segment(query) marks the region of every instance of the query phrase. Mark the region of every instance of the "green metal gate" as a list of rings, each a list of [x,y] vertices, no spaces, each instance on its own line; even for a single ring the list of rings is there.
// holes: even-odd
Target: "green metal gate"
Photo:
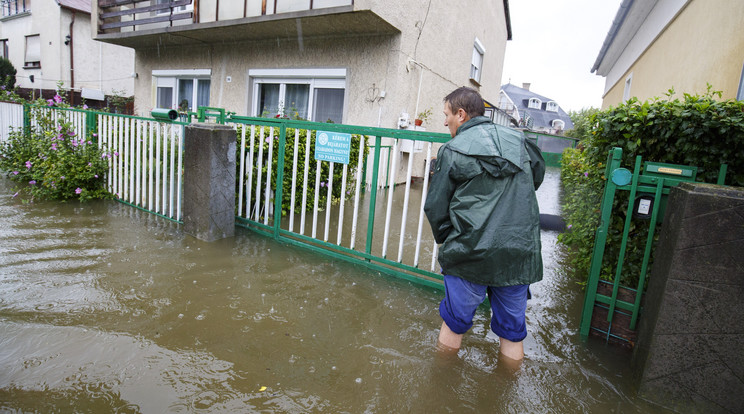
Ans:
[[[641,156],[637,156],[633,172],[621,167],[622,149],[614,148],[609,151],[605,174],[607,180],[600,208],[600,223],[595,235],[595,240],[580,328],[581,337],[586,337],[591,333],[603,336],[606,341],[615,340],[632,345],[641,306],[641,302],[658,225],[662,222],[667,197],[671,188],[687,181],[696,181],[697,167],[651,162],[642,163]],[[628,261],[626,257],[629,239],[646,232],[642,259],[635,286],[621,286],[624,266]],[[620,192],[627,192],[628,204],[614,212],[617,218],[625,215],[622,233],[610,229],[616,196]],[[618,237],[622,235],[617,261],[613,266],[608,264],[605,253],[609,236]],[[722,186],[726,173],[725,163],[719,170],[718,184]]]

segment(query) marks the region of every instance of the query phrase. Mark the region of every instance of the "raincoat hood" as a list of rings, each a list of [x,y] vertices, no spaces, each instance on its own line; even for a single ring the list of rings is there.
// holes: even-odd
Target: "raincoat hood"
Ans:
[[[450,149],[461,154],[473,157],[478,160],[482,168],[495,178],[510,176],[522,171],[527,154],[525,154],[522,134],[518,131],[507,128],[498,128],[488,117],[478,116],[467,121],[458,128],[456,136],[448,144]]]

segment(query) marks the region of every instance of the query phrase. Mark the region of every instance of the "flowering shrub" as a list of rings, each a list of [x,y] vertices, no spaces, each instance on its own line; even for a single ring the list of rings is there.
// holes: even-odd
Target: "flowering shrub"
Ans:
[[[43,112],[37,108],[33,108],[35,123],[26,134],[19,129],[11,133],[8,140],[0,145],[0,170],[6,173],[9,178],[19,184],[15,196],[28,193],[32,199],[50,199],[63,200],[75,198],[84,201],[92,199],[111,197],[104,187],[104,175],[107,169],[107,159],[94,142],[90,141],[76,135],[71,124],[60,120],[55,123],[49,111]],[[49,105],[58,106],[64,104],[60,98],[51,100]]]

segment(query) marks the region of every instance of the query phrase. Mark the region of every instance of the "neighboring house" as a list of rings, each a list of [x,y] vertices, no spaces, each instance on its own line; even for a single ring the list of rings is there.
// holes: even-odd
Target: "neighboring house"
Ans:
[[[446,94],[463,85],[477,88],[486,99],[498,96],[506,43],[511,36],[507,0],[463,4],[426,0],[260,0],[222,1],[216,0],[148,1],[96,0],[92,20],[97,26],[96,40],[133,48],[136,54],[135,111],[146,116],[154,107],[193,110],[198,106],[220,107],[241,115],[273,117],[283,115],[319,121],[391,128],[411,128],[418,113],[431,108],[433,115],[423,127],[443,133],[442,99]]]
[[[606,78],[602,108],[607,108],[635,97],[642,101],[664,96],[672,87],[678,96],[684,93],[693,94],[705,94],[709,83],[714,91],[723,91],[722,99],[744,99],[744,91],[742,82],[744,59],[744,37],[741,32],[744,21],[744,1],[720,0],[623,0],[591,71]]]
[[[90,101],[114,93],[123,96],[132,96],[134,83],[134,51],[126,48],[94,41],[91,35],[91,0],[0,0],[0,50],[3,56],[9,59],[17,70],[16,84],[19,88],[32,90],[37,98],[43,90],[45,96],[57,89],[57,83],[61,81],[64,89],[76,91],[78,100],[80,93]]]
[[[560,135],[565,131],[573,129],[573,124],[569,116],[559,105],[556,101],[530,91],[530,84],[526,83],[521,87],[510,84],[503,85],[500,92],[497,107],[511,116],[519,126],[526,128],[532,131]]]

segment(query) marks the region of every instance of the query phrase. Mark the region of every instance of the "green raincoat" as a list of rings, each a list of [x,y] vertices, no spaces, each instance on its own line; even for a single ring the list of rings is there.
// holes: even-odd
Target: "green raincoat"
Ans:
[[[480,116],[469,120],[458,128],[456,136],[440,148],[425,205],[425,212],[431,225],[436,242],[442,244],[439,254],[439,261],[444,272],[482,285],[501,286],[528,284],[541,280],[543,271],[541,252],[539,213],[535,191],[542,182],[545,170],[545,164],[539,149],[519,131],[496,125],[487,117]]]

